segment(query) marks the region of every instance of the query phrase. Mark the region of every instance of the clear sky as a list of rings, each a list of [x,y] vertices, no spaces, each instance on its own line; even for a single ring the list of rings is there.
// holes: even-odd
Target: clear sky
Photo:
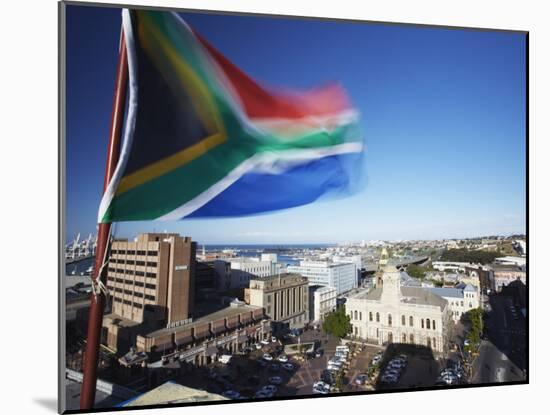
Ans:
[[[131,237],[142,231],[171,231],[191,236],[201,244],[230,243],[278,243],[339,242],[378,239],[433,239],[526,232],[525,35],[515,33],[276,18],[183,14],[185,19],[233,62],[256,79],[268,85],[305,89],[332,81],[341,81],[362,116],[362,125],[367,144],[366,164],[368,183],[364,191],[348,199],[326,201],[265,215],[232,219],[186,220],[178,222],[130,222],[116,224],[116,235]],[[94,231],[102,188],[121,20],[120,9],[67,6],[67,239]]]

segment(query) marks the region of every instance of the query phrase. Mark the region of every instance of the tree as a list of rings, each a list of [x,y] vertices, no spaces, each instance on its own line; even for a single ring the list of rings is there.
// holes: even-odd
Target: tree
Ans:
[[[323,324],[323,330],[327,333],[339,338],[345,337],[351,330],[350,316],[347,315],[345,311],[345,306],[341,304],[335,311],[330,313],[326,315]]]
[[[426,274],[426,269],[423,267],[416,265],[412,264],[407,267],[407,274],[414,278],[416,278],[422,280],[425,278]]]
[[[480,307],[469,311],[465,315],[465,320],[470,324],[470,329],[467,338],[470,343],[470,348],[475,345],[479,344],[483,330],[483,311]]]
[[[493,262],[495,258],[500,256],[500,252],[491,252],[476,250],[471,251],[466,248],[460,248],[458,249],[445,250],[441,256],[441,261],[458,262],[464,262],[486,264]]]

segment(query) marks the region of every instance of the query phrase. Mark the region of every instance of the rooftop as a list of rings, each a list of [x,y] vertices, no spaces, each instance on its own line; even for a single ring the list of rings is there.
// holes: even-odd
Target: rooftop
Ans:
[[[119,405],[119,407],[128,407],[162,404],[190,403],[194,402],[215,401],[226,400],[228,399],[220,395],[201,390],[188,387],[170,381],[163,384],[152,390]]]

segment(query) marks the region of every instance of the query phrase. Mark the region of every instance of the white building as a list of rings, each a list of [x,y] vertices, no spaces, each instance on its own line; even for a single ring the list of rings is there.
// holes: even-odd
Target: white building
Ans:
[[[287,272],[301,274],[309,280],[310,285],[319,285],[332,287],[336,289],[338,295],[349,291],[357,287],[357,271],[355,263],[333,263],[326,261],[301,261],[299,266],[287,266]]]
[[[501,265],[508,265],[521,267],[526,265],[526,258],[524,257],[507,256],[503,257],[496,258],[495,257],[494,264]]]
[[[332,287],[315,285],[316,286],[309,286],[309,318],[314,322],[323,322],[325,315],[335,310],[337,302],[337,293],[336,289]]]
[[[215,261],[214,267],[218,276],[219,281],[218,286],[222,289],[233,289],[237,288],[248,287],[250,280],[256,277],[266,277],[276,273],[276,264],[269,260],[263,261],[258,258],[248,257],[238,257]]]
[[[429,290],[433,293],[447,300],[454,321],[458,322],[463,314],[480,306],[480,300],[478,290],[477,288],[470,284],[461,283],[454,288],[430,288]]]
[[[471,264],[467,262],[461,262],[441,261],[435,261],[431,264],[433,268],[440,271],[451,270],[455,272],[464,272],[466,266],[471,266]]]
[[[383,267],[382,284],[371,290],[363,290],[348,297],[346,304],[346,312],[351,317],[352,335],[365,341],[381,345],[394,342],[405,343],[427,346],[435,352],[441,353],[446,350],[449,326],[452,318],[448,303],[445,299],[433,293],[427,288],[401,285],[401,273],[392,265],[387,265]]]

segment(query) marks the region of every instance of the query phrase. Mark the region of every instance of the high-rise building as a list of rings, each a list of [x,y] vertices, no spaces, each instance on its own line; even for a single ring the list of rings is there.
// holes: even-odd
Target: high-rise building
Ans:
[[[195,259],[196,243],[192,242],[190,237],[182,237],[176,234],[160,233],[145,233],[138,236],[135,241],[115,240],[111,245],[108,269],[107,286],[112,299],[112,314],[107,315],[104,320],[108,345],[114,349],[127,346],[127,342],[132,343],[132,332],[137,326],[158,327],[183,321],[189,318],[193,308],[194,298]]]
[[[302,328],[309,320],[309,301],[308,280],[300,275],[296,274],[282,274],[280,275],[274,275],[262,278],[255,278],[250,280],[249,288],[245,289],[245,302],[254,306],[263,307],[267,316],[278,326],[292,328]]]
[[[290,273],[296,273],[306,277],[311,285],[320,285],[332,287],[336,289],[338,295],[349,291],[357,287],[358,283],[356,263],[334,263],[326,261],[301,261],[299,266],[288,266],[286,270]]]

